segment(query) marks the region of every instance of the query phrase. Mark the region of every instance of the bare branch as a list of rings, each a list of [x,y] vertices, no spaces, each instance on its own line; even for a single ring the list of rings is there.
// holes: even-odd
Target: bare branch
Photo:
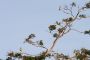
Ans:
[[[74,16],[72,12],[72,7],[70,10],[67,6],[66,9],[65,7],[63,12],[72,16],[73,18]],[[66,12],[64,11],[69,11],[71,13]]]
[[[79,30],[73,29],[72,29],[71,30],[81,33],[85,33],[80,31]]]

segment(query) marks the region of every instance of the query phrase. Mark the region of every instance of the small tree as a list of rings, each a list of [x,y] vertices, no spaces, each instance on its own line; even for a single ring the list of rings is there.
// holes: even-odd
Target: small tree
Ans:
[[[38,55],[36,56],[34,56],[28,55],[22,52],[22,50],[19,51],[21,52],[9,52],[8,54],[8,58],[5,60],[9,60],[15,59],[19,58],[17,59],[28,60],[45,60],[46,57],[55,57],[55,60],[59,60],[59,58],[64,58],[61,60],[66,59],[70,59],[70,57],[63,54],[60,54],[54,51],[53,52],[53,48],[54,48],[56,43],[57,43],[58,40],[60,40],[60,38],[64,36],[64,35],[68,33],[72,30],[76,31],[83,34],[89,34],[90,36],[90,30],[83,31],[83,32],[73,29],[72,28],[73,24],[75,21],[87,18],[89,18],[89,16],[87,16],[82,12],[85,11],[90,11],[87,9],[90,9],[90,2],[89,2],[84,5],[82,6],[84,7],[80,7],[75,3],[73,2],[69,5],[71,6],[66,6],[62,8],[60,7],[59,6],[59,11],[63,11],[63,13],[70,15],[70,17],[62,19],[61,23],[60,21],[56,21],[56,23],[51,25],[48,27],[51,34],[52,32],[54,39],[55,40],[51,43],[53,44],[48,48],[45,47],[43,43],[43,40],[40,40],[35,42],[32,40],[36,37],[35,34],[30,34],[26,40],[25,39],[25,43],[28,43],[37,47],[40,47],[45,49],[45,51],[44,51]],[[78,52],[79,55],[80,54],[78,58],[77,53],[77,52],[75,52],[77,57],[77,59],[78,59],[82,60],[83,59],[79,57],[82,55],[82,53]],[[78,11],[76,12],[72,11],[75,9]],[[86,58],[86,55],[83,55],[83,58]]]
[[[79,50],[75,50],[75,52],[74,50],[75,56],[77,59],[78,60],[78,59],[81,60],[87,60],[88,56],[90,56],[90,50],[83,48]]]

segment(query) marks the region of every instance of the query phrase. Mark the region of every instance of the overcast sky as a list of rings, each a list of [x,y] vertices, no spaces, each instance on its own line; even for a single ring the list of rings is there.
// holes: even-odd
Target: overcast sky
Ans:
[[[6,55],[8,51],[18,51],[21,46],[23,48],[23,52],[26,52],[32,54],[37,54],[43,50],[44,49],[37,48],[28,44],[23,44],[23,42],[28,35],[32,33],[35,33],[36,34],[36,38],[37,40],[41,40],[42,39],[46,43],[46,47],[49,47],[51,42],[52,40],[53,42],[53,40],[51,36],[48,32],[48,27],[50,24],[54,24],[56,20],[57,21],[61,21],[62,17],[63,18],[67,16],[63,14],[58,11],[58,7],[61,6],[67,5],[71,4],[72,1],[76,2],[78,5],[82,5],[88,1],[90,1],[90,0],[0,0],[0,58],[4,58]],[[71,31],[71,32],[65,35],[64,38],[61,38],[56,45],[55,49],[54,50],[58,52],[64,53],[68,55],[70,54],[71,55],[74,49],[79,49],[83,47],[86,48],[90,49],[90,36],[81,34],[74,31]],[[77,29],[81,31],[84,31],[86,28],[86,30],[90,28],[90,19],[85,19],[81,20],[77,22],[73,25],[73,28]],[[86,12],[88,16],[89,14],[90,16],[90,12]]]

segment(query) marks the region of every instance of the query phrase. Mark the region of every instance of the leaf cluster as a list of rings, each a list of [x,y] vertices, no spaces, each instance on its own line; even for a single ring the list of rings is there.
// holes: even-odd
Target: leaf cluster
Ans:
[[[86,30],[85,32],[84,30],[84,34],[89,34],[90,36],[90,30]]]

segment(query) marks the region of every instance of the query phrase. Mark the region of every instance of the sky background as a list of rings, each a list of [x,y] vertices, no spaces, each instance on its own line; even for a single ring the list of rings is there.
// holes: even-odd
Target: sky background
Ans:
[[[68,16],[66,14],[65,16],[62,12],[58,11],[58,7],[61,6],[62,6],[66,5],[71,4],[72,1],[76,2],[78,5],[82,5],[87,2],[90,1],[90,0],[0,0],[0,58],[5,58],[5,55],[6,57],[8,51],[18,51],[21,46],[23,48],[23,52],[24,52],[36,55],[40,53],[39,52],[43,51],[45,49],[37,48],[35,47],[26,43],[24,45],[23,43],[25,39],[28,35],[32,33],[36,34],[36,39],[38,40],[42,40],[40,39],[44,40],[45,44],[47,44],[44,46],[49,47],[51,43],[53,40],[52,36],[49,34],[48,27],[50,24],[54,24],[56,20],[57,21],[61,21],[62,19],[63,18]],[[67,55],[72,55],[73,50],[75,49],[79,49],[83,47],[86,48],[90,49],[90,36],[78,33],[74,31],[69,32],[71,33],[66,34],[63,38],[59,39],[59,40],[54,48],[55,51],[58,52],[63,53]],[[79,29],[77,30],[83,31],[89,29],[90,29],[90,19],[83,19],[77,22],[75,22],[75,24],[73,26],[74,29]],[[90,12],[86,12],[88,16],[89,15],[90,17]],[[88,11],[90,11],[89,9]]]

